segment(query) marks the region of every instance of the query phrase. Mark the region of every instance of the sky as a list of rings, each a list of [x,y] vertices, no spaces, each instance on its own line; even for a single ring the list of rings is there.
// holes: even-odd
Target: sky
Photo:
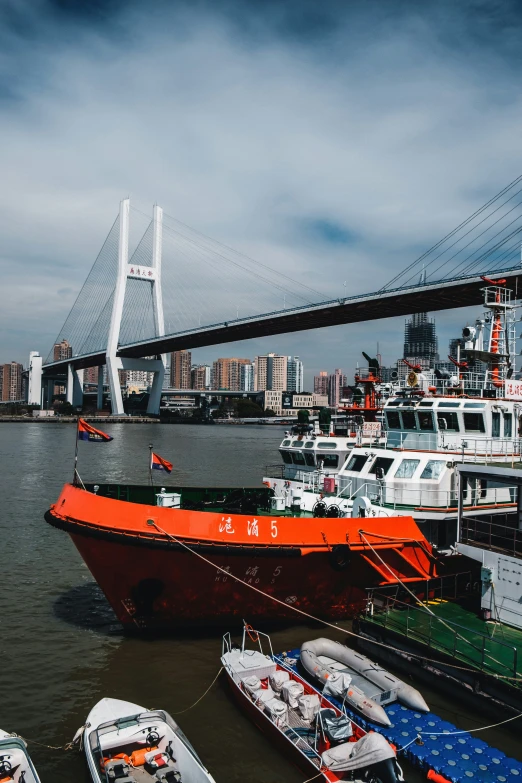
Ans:
[[[522,17],[517,3],[474,0],[429,2],[266,0],[259,2],[135,0],[4,0],[0,6],[0,272],[3,284],[0,308],[0,361],[27,361],[30,349],[47,355],[116,216],[120,199],[130,196],[133,207],[150,216],[154,202],[178,220],[329,297],[376,290],[522,172],[521,149],[522,103],[519,50]],[[248,341],[193,351],[193,362],[204,363],[221,356],[251,357],[270,351],[302,357],[308,387],[315,372],[341,367],[350,375],[363,351],[374,355],[378,347],[386,365],[402,355],[404,317]],[[435,313],[441,354],[446,355],[448,342],[479,309]],[[193,287],[194,301],[203,280],[194,274]]]

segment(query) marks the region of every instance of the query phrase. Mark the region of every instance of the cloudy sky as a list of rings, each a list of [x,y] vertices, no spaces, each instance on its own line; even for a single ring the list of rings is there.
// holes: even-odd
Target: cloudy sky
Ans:
[[[520,13],[517,3],[473,0],[429,2],[266,0],[257,2],[109,0],[3,0],[0,6],[0,146],[1,164],[0,247],[0,361],[26,361],[30,349],[47,354],[114,220],[120,199],[128,195],[136,208],[149,215],[155,201],[177,219],[263,263],[304,282],[327,297],[353,293],[375,290],[522,172],[521,158]],[[258,340],[195,351],[192,358],[201,363],[223,355],[253,356],[270,350],[302,356],[309,376],[321,369],[340,367],[351,373],[362,349],[373,354],[377,341],[385,363],[402,355],[403,318]],[[445,355],[447,341],[476,312],[456,311],[436,314],[441,351]]]

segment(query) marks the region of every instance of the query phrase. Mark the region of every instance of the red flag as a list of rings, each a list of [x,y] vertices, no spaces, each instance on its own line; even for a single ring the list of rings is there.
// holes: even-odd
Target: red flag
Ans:
[[[151,451],[151,469],[163,470],[167,472],[167,473],[171,473],[173,466],[174,465],[157,454]]]
[[[78,439],[94,442],[110,442],[113,438],[107,434],[95,428],[91,425],[87,423],[84,419],[80,418],[78,422]]]

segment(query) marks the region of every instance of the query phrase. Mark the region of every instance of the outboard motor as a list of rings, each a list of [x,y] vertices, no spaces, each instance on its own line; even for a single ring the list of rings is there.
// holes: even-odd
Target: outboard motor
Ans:
[[[365,769],[364,779],[371,783],[404,783],[404,776],[396,758],[388,758],[371,765]]]

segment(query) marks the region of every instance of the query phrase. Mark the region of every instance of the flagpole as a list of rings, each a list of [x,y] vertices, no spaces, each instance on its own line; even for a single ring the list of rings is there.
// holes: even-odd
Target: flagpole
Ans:
[[[151,442],[149,445],[149,453],[150,451],[149,458],[149,471],[150,485],[153,486],[152,469],[152,455],[153,445]]]
[[[79,423],[80,417],[78,414],[77,418],[76,435],[75,449],[74,468],[73,481],[73,485],[76,485],[77,468],[78,454],[78,443],[79,439],[78,435],[79,431]]]

